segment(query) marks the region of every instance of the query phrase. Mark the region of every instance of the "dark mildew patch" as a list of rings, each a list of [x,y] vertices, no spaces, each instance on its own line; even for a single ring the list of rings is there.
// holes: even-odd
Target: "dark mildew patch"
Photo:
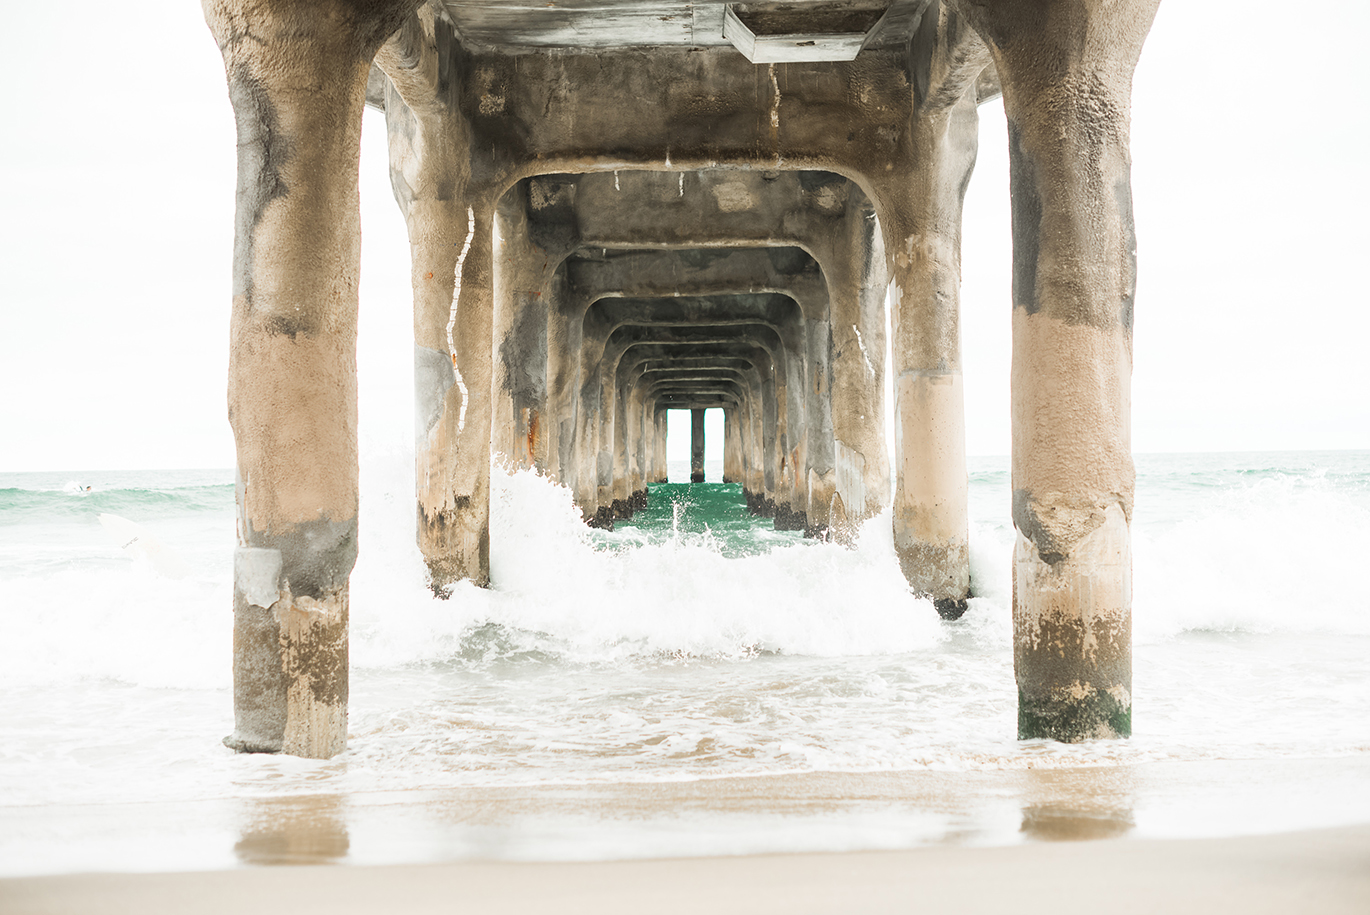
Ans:
[[[762,250],[772,266],[777,272],[787,275],[796,275],[806,272],[819,272],[817,261],[804,249],[792,246],[783,246],[779,247],[766,247]]]
[[[293,314],[279,314],[271,316],[266,323],[268,333],[279,336],[290,336],[293,340],[300,335],[310,336],[318,332],[322,323],[319,316],[307,311],[299,311]]]
[[[279,625],[272,610],[254,605],[235,583],[234,608],[234,692],[235,726],[233,734],[223,740],[224,744],[238,752],[280,752],[287,718],[287,684],[283,670]]]
[[[1020,129],[1010,117],[1008,123],[1010,174],[1011,215],[1013,246],[1012,298],[1015,307],[1025,308],[1028,314],[1036,314],[1040,307],[1037,297],[1037,270],[1039,257],[1042,214],[1042,204],[1038,189],[1036,171],[1030,156],[1022,146]]]
[[[1077,743],[1087,740],[1129,738],[1132,730],[1131,702],[1121,702],[1106,691],[1092,690],[1084,698],[1038,697],[1030,696],[1019,689],[1018,736],[1020,740],[1035,739],[1049,739],[1067,743]]]
[[[415,404],[416,440],[425,441],[442,416],[446,395],[455,383],[451,358],[447,353],[416,345],[414,350],[415,382],[416,393]]]
[[[252,546],[279,549],[282,557],[282,578],[292,594],[322,600],[345,587],[358,555],[356,517],[336,522],[326,519],[297,523],[280,533],[249,531],[249,541]]]
[[[229,92],[236,119],[238,160],[233,271],[233,294],[250,300],[252,293],[253,247],[256,226],[270,201],[289,195],[289,190],[282,176],[284,165],[292,153],[292,144],[281,129],[278,117],[264,84],[252,74],[245,63],[235,67],[229,83]]]
[[[503,368],[503,382],[506,392],[514,398],[517,407],[537,407],[546,391],[545,368],[547,363],[546,306],[539,293],[515,292],[512,307],[516,314],[512,329],[501,342],[498,350]]]

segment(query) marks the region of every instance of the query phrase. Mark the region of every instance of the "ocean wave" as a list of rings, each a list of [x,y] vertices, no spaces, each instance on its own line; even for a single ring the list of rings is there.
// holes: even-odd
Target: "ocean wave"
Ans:
[[[1155,530],[1139,524],[1134,530],[1134,633],[1140,638],[1160,638],[1187,631],[1296,632],[1339,632],[1358,635],[1370,634],[1370,590],[1359,573],[1370,550],[1370,509],[1342,482],[1322,476],[1286,472],[1227,487],[1184,519]]]
[[[492,476],[491,592],[460,585],[447,602],[434,602],[422,583],[422,567],[409,530],[410,516],[381,499],[362,520],[388,546],[359,562],[353,587],[354,663],[370,666],[432,660],[460,652],[463,634],[493,622],[508,632],[543,633],[564,660],[586,662],[673,653],[700,657],[735,656],[765,652],[822,656],[876,654],[927,647],[942,638],[931,604],[910,594],[894,560],[888,516],[869,522],[856,550],[794,538],[778,539],[765,555],[732,555],[716,533],[678,531],[660,538],[610,541],[585,527],[566,489],[529,471]]]
[[[971,492],[983,510],[971,528],[972,601],[965,617],[948,625],[908,590],[894,557],[888,514],[868,522],[854,551],[772,530],[739,510],[733,529],[715,506],[704,524],[686,517],[671,526],[623,525],[611,535],[586,528],[566,489],[530,472],[493,474],[490,591],[460,584],[446,602],[432,599],[413,535],[412,465],[404,455],[364,467],[360,558],[351,583],[352,663],[370,669],[434,663],[636,663],[643,658],[734,659],[772,655],[822,657],[891,655],[945,646],[992,654],[1011,649],[1013,527],[1007,516],[1007,478]],[[6,489],[11,509],[0,552],[0,683],[98,678],[152,686],[224,686],[231,653],[232,486],[217,484],[98,491],[83,497],[61,492]],[[1370,634],[1370,592],[1359,573],[1370,547],[1370,504],[1342,479],[1305,470],[1245,481],[1235,476],[1201,498],[1143,473],[1134,528],[1134,638],[1140,646],[1210,632]],[[126,515],[183,556],[195,572],[187,580],[169,581],[110,541],[94,520],[101,510]],[[655,509],[698,506],[730,494],[667,487]],[[53,505],[80,504],[63,517]],[[25,534],[53,520],[36,539]]]
[[[234,485],[228,484],[156,488],[84,488],[84,484],[74,483],[58,489],[0,488],[0,525],[17,525],[67,521],[75,519],[93,520],[103,513],[138,516],[144,518],[173,518],[183,514],[231,509],[234,501]]]
[[[1359,570],[1370,544],[1370,507],[1337,480],[1306,472],[1228,481],[1200,496],[1142,473],[1137,500],[1154,518],[1134,522],[1135,737],[1073,745],[1017,740],[1011,609],[1013,542],[1005,473],[972,491],[970,610],[950,624],[910,593],[898,569],[888,514],[867,523],[855,550],[757,530],[766,523],[709,504],[716,490],[664,489],[657,509],[672,522],[655,529],[625,525],[611,535],[586,529],[566,489],[530,472],[492,475],[491,590],[460,584],[445,601],[429,593],[413,533],[413,463],[403,456],[362,465],[361,554],[351,585],[349,751],[330,761],[235,755],[218,743],[232,728],[232,487],[209,485],[219,511],[184,511],[163,521],[126,513],[184,556],[195,574],[172,580],[109,541],[93,520],[0,530],[0,712],[10,744],[0,760],[0,802],[41,804],[386,790],[393,788],[667,781],[819,771],[963,771],[1130,765],[1153,761],[1365,754],[1370,697],[1364,671],[1370,604]],[[763,556],[731,551],[730,537],[772,544]]]

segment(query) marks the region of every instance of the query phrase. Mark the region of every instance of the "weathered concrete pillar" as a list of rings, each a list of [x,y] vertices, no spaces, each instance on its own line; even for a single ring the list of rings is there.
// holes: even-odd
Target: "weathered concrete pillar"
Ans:
[[[805,523],[826,524],[828,507],[838,490],[832,409],[835,387],[831,358],[833,351],[830,321],[809,321],[806,336],[809,347],[805,395],[808,417],[805,461],[801,483],[804,495]]]
[[[691,413],[691,483],[703,483],[705,478],[704,464],[705,446],[705,432],[704,427],[705,411],[701,409],[693,409]]]
[[[405,4],[300,3],[209,1],[204,14],[223,55],[237,127],[238,165],[228,401],[237,454],[238,545],[234,566],[234,733],[224,741],[235,750],[327,758],[346,748],[348,691],[348,582],[357,554],[358,465],[355,354],[359,244],[358,168],[360,127],[367,75],[376,49],[408,10]]]
[[[745,462],[747,469],[744,479],[744,496],[746,496],[749,510],[754,514],[765,516],[773,515],[773,507],[768,508],[766,487],[765,470],[764,386],[762,381],[772,370],[773,363],[770,359],[758,358],[755,367],[757,383],[747,402],[747,416]]]
[[[740,441],[738,429],[738,410],[734,407],[724,409],[724,452],[722,482],[726,484],[738,482],[741,476],[739,464],[740,460]]]
[[[610,490],[612,498],[611,505],[616,519],[630,519],[633,512],[631,505],[632,477],[631,435],[630,430],[632,422],[628,407],[628,393],[624,384],[619,383],[619,372],[606,373],[612,382],[607,392],[609,402],[614,415],[611,427],[613,437],[610,446],[611,474]]]
[[[976,77],[990,61],[983,44],[955,14],[939,4],[931,9],[918,36],[936,47],[926,59],[932,63],[932,73],[916,73],[910,156],[902,200],[886,207],[887,252],[893,279],[893,344],[897,481],[893,517],[895,548],[905,575],[916,593],[932,598],[940,616],[953,620],[965,612],[970,590],[964,408],[959,332],[960,247],[963,198],[976,158],[978,132]],[[885,200],[899,200],[899,191],[890,191]]]
[[[489,576],[489,493],[492,288],[493,192],[470,181],[470,126],[454,104],[456,73],[439,59],[456,41],[451,25],[426,6],[408,18],[377,55],[377,63],[390,81],[386,101],[392,187],[407,223],[411,247],[411,274],[414,293],[417,541],[428,568],[429,584],[436,595],[446,597],[453,583],[464,578],[485,587]]]
[[[586,339],[587,326],[595,317],[582,313],[574,314],[573,320],[577,325],[573,336],[580,342],[580,349],[573,359],[572,388],[575,403],[572,460],[575,470],[570,484],[575,502],[582,512],[583,520],[588,524],[598,524],[597,513],[598,500],[596,460],[597,446],[596,431],[600,406],[598,384],[598,358],[591,341]]]
[[[658,483],[669,483],[669,477],[667,459],[667,410],[659,406],[654,406],[656,435],[656,444],[654,450],[654,469],[653,473],[654,481]]]
[[[492,325],[492,261],[493,207],[468,205],[462,238],[452,244],[457,256],[452,271],[451,298],[443,308],[415,312],[416,372],[420,384],[419,403],[427,429],[417,442],[418,543],[428,565],[430,586],[438,596],[446,596],[451,584],[464,579],[484,588],[489,582],[489,510],[491,437]],[[444,252],[428,250],[436,260],[445,261]]]
[[[500,241],[493,282],[491,420],[491,447],[495,455],[500,456],[514,468],[545,468],[548,456],[545,428],[547,424],[548,300],[556,266],[564,257],[564,252],[548,252],[530,238],[528,212],[530,185],[522,182],[506,193],[497,209],[495,232]],[[541,191],[540,183],[531,190]]]
[[[962,4],[993,53],[1003,88],[1009,130],[1013,237],[1013,512],[1017,535],[1014,582],[1015,667],[1019,691],[1019,735],[1071,741],[1131,734],[1131,572],[1130,533],[1134,480],[1130,448],[1130,386],[1135,253],[1130,184],[1129,115],[1132,74],[1158,0],[1073,0],[1025,5],[1009,2]]]
[[[866,519],[884,510],[889,500],[889,471],[884,424],[885,400],[885,294],[888,276],[883,246],[870,199],[856,187],[844,188],[845,183],[831,185],[831,192],[841,192],[840,202],[844,216],[827,244],[832,250],[821,258],[832,295],[830,328],[819,333],[825,352],[813,365],[821,369],[811,387],[830,406],[818,439],[825,444],[813,464],[826,470],[824,474],[810,477],[811,525],[815,530],[826,527],[834,495],[844,503],[849,522],[840,539]]]
[[[573,455],[576,413],[579,407],[575,389],[576,357],[579,353],[581,324],[579,313],[573,321],[567,303],[569,296],[564,269],[555,276],[548,294],[546,391],[547,395],[547,414],[544,418],[547,446],[547,470],[552,477],[574,491],[576,468]]]
[[[775,375],[777,433],[775,441],[776,485],[774,528],[778,530],[801,530],[810,535],[820,534],[827,518],[814,518],[815,529],[810,527],[809,496],[814,464],[807,447],[807,364],[809,328],[801,310],[797,309],[792,321],[774,326],[786,358]]]
[[[644,403],[644,390],[638,384],[632,384],[627,392],[626,400],[628,419],[629,481],[629,510],[634,513],[646,506],[647,493],[646,486],[648,474],[647,467],[650,451]]]

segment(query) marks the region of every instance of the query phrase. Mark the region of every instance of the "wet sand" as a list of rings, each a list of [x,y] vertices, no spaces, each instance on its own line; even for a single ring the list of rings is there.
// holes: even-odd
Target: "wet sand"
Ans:
[[[0,914],[48,912],[215,913],[254,908],[293,912],[437,911],[524,912],[870,912],[923,910],[970,912],[1370,912],[1370,755],[1332,759],[1159,762],[1144,765],[943,772],[828,773],[683,782],[478,788],[279,797],[230,797],[173,803],[0,808]]]
[[[1029,913],[1295,913],[1363,915],[1370,910],[1370,825],[1268,836],[1171,841],[1107,840],[976,849],[937,847],[909,851],[778,855],[593,863],[470,863],[422,866],[261,868],[158,875],[85,875],[0,881],[0,910],[11,915],[78,913],[170,913],[212,915],[256,911],[300,913],[452,912],[548,913],[781,913],[788,915],[898,912]]]

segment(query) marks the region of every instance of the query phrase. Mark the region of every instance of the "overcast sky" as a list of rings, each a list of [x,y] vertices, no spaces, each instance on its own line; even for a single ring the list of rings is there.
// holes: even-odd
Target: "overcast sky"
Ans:
[[[70,7],[24,3],[6,11],[11,90],[0,136],[0,386],[0,471],[232,466],[234,448],[224,412],[236,142],[220,57],[196,2],[145,0],[73,19]],[[1370,111],[1360,87],[1359,40],[1370,25],[1370,5],[1345,0],[1319,5],[1320,16],[1293,16],[1289,3],[1165,0],[1134,80],[1133,181],[1140,259],[1134,352],[1133,441],[1136,452],[1370,448],[1370,295],[1358,271],[1366,256]],[[1005,454],[1009,446],[1009,231],[1004,119],[998,103],[982,107],[981,153],[965,210],[963,344],[969,453]],[[383,117],[369,110],[362,139],[363,251],[359,356],[364,450],[399,448],[411,433],[411,336],[407,241],[386,173]]]

